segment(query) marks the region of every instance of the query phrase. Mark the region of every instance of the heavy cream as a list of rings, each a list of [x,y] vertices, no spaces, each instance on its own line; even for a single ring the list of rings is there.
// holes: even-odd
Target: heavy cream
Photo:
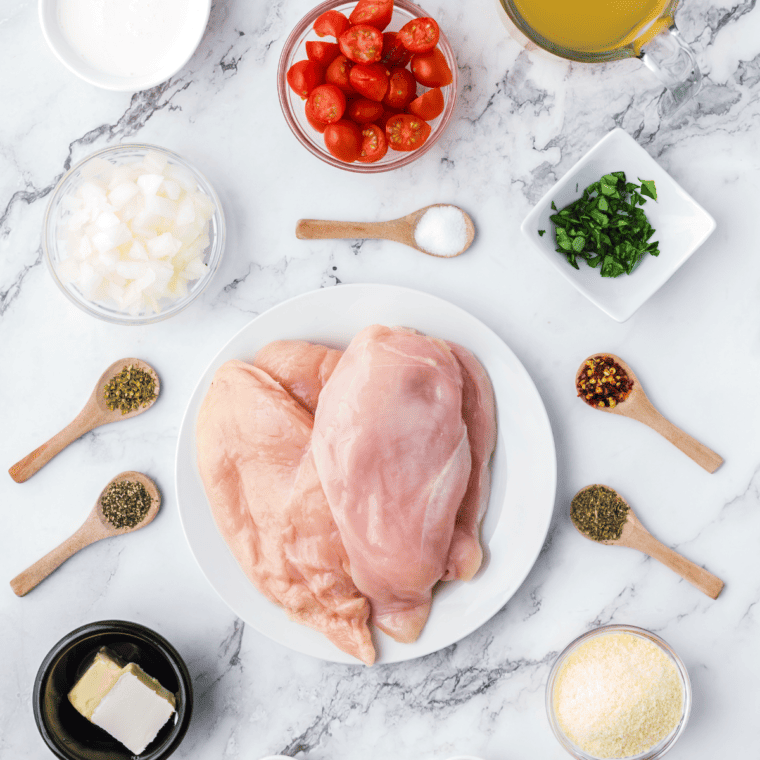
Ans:
[[[140,77],[166,70],[175,70],[189,57],[200,36],[198,20],[206,18],[208,3],[203,0],[58,0],[58,15],[60,26],[68,42],[88,64],[101,72],[118,77]]]

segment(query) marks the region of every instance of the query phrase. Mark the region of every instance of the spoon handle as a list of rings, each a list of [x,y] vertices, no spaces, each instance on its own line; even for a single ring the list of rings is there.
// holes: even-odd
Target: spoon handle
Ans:
[[[663,544],[646,531],[640,531],[637,536],[636,547],[651,557],[657,560],[675,572],[698,589],[713,599],[717,598],[724,586],[724,582],[703,568],[697,565]]]
[[[384,231],[388,223],[368,222],[353,222],[307,219],[300,219],[296,226],[296,238],[301,239],[383,239],[387,237]]]
[[[34,588],[74,554],[94,542],[104,537],[93,530],[89,522],[85,522],[75,533],[58,546],[14,578],[10,583],[12,589],[16,595],[20,597],[25,595]]]
[[[84,411],[75,418],[72,422],[46,442],[11,467],[9,473],[13,480],[18,483],[25,482],[37,472],[55,456],[74,441],[98,425],[91,418],[85,419]]]
[[[718,454],[689,435],[666,419],[651,403],[647,398],[643,398],[637,406],[628,410],[627,415],[647,425],[660,434],[693,460],[710,473],[714,473],[724,461]]]

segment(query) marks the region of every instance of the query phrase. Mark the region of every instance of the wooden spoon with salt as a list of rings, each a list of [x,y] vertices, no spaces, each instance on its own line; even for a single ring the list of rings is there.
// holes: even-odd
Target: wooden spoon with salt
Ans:
[[[156,371],[145,362],[134,358],[124,358],[113,363],[100,376],[90,397],[81,411],[73,421],[53,437],[11,467],[8,473],[18,484],[26,481],[72,442],[93,429],[102,425],[130,418],[142,413],[151,407],[157,399],[160,391],[160,383]],[[113,410],[108,408],[104,393],[107,383],[128,366],[133,366],[152,375],[155,385],[155,397],[144,406],[123,414],[118,407]]]
[[[161,503],[161,496],[154,482],[144,474],[133,471],[125,471],[116,476],[105,486],[92,510],[80,528],[61,544],[13,579],[10,583],[12,589],[17,596],[24,596],[46,578],[64,562],[80,550],[99,540],[133,532],[148,525],[157,516]],[[151,500],[148,511],[139,523],[131,527],[116,528],[104,515],[103,510],[102,499],[107,489],[114,483],[123,481],[136,481],[144,486]]]
[[[724,582],[703,568],[697,565],[663,544],[651,535],[642,524],[628,504],[616,491],[608,486],[601,486],[613,492],[628,507],[627,516],[619,539],[613,540],[596,540],[584,533],[571,517],[574,526],[583,537],[600,543],[636,549],[657,560],[675,572],[698,589],[713,599],[717,598],[724,586]],[[583,492],[600,487],[598,484],[588,486],[580,490],[573,499]]]
[[[475,237],[475,228],[471,217],[461,209],[451,204],[432,204],[400,218],[383,222],[355,222],[301,219],[296,224],[296,235],[297,239],[383,239],[402,243],[425,254],[445,258],[451,258],[462,254],[469,248]],[[465,241],[463,246],[455,252],[442,254],[432,252],[421,247],[416,240],[415,231],[419,222],[427,211],[435,208],[451,208],[462,214],[465,227]]]
[[[626,399],[612,407],[588,405],[601,411],[624,416],[640,421],[660,434],[707,471],[713,474],[724,461],[718,454],[699,442],[669,421],[656,409],[647,396],[639,380],[631,368],[618,356],[608,353],[599,353],[588,357],[582,363],[576,375],[576,387],[581,395],[579,383],[584,378],[588,367],[587,362],[599,357],[609,357],[625,371],[633,382],[632,388]]]

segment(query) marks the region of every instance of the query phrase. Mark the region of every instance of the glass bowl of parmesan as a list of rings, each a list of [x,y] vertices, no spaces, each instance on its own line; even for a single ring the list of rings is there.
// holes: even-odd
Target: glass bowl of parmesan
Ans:
[[[684,663],[665,641],[647,630],[629,625],[607,625],[583,634],[568,645],[554,663],[547,683],[546,706],[550,724],[556,737],[569,754],[578,760],[657,760],[670,750],[684,730],[690,713],[692,698],[690,681]]]
[[[180,312],[202,293],[218,268],[225,245],[225,221],[219,197],[204,176],[184,158],[166,149],[146,144],[126,144],[99,150],[73,167],[62,177],[51,196],[44,219],[42,241],[45,260],[56,284],[70,301],[89,314],[114,324],[141,325],[162,320]]]

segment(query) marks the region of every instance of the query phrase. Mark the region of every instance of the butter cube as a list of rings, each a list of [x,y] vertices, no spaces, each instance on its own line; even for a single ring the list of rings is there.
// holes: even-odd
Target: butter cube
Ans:
[[[76,710],[90,721],[94,711],[105,696],[116,683],[122,674],[123,665],[114,654],[104,647],[99,650],[90,666],[68,695],[69,700]]]

